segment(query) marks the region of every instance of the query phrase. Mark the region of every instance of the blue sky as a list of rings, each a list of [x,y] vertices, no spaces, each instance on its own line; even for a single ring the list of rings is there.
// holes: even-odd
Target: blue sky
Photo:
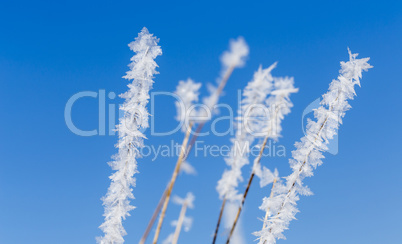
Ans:
[[[102,222],[103,209],[100,199],[106,192],[111,171],[106,163],[115,152],[116,136],[80,137],[68,130],[64,120],[64,107],[69,98],[78,92],[103,90],[118,93],[125,91],[127,82],[121,79],[133,54],[127,47],[144,25],[159,38],[164,54],[157,59],[160,74],[156,76],[154,91],[173,91],[178,81],[190,77],[201,83],[214,82],[220,71],[219,55],[228,47],[229,39],[242,35],[250,46],[250,56],[245,67],[234,72],[221,101],[235,106],[236,91],[244,87],[260,64],[265,67],[279,60],[274,76],[295,76],[295,84],[301,90],[291,98],[295,106],[283,124],[283,138],[278,142],[286,147],[288,157],[294,148],[293,144],[303,136],[301,122],[304,108],[324,93],[332,79],[336,78],[341,60],[347,60],[347,47],[365,57],[369,57],[374,68],[363,75],[362,84],[339,132],[339,153],[335,155],[326,154],[325,164],[316,170],[315,176],[306,180],[315,196],[302,197],[298,205],[301,211],[285,233],[288,240],[277,243],[401,243],[402,187],[400,147],[402,135],[400,127],[402,95],[399,71],[402,63],[402,5],[400,1],[335,1],[328,3],[320,1],[284,1],[280,2],[256,1],[149,2],[143,1],[13,1],[0,3],[0,94],[2,101],[0,105],[0,153],[2,160],[0,171],[0,243],[36,243],[40,244],[69,243],[93,243],[102,232],[97,228]],[[192,190],[196,197],[195,208],[187,213],[195,219],[192,231],[181,235],[180,243],[210,243],[220,204],[214,187],[224,168],[223,158],[204,158],[191,156],[190,160],[198,172],[197,176],[181,175],[174,192],[182,196]],[[174,167],[175,158],[142,158],[139,162],[134,204],[137,208],[125,222],[127,232],[126,243],[137,243]],[[253,243],[254,238],[250,233],[262,227],[258,218],[264,215],[258,208],[264,195],[268,195],[268,188],[260,189],[255,183],[250,192],[243,215],[244,231],[248,243]],[[96,129],[98,124],[98,104],[95,98],[82,98],[73,108],[73,121],[82,129]],[[155,101],[155,127],[162,130],[176,126],[173,99]],[[262,162],[269,167],[277,167],[282,175],[290,173],[286,158],[266,159]],[[182,133],[166,137],[149,137],[148,145],[159,145],[182,140]],[[173,230],[167,223],[178,216],[179,207],[171,204],[162,233],[162,239]],[[227,144],[230,136],[218,137],[205,137],[205,143]],[[121,103],[120,99],[107,99],[107,105]]]

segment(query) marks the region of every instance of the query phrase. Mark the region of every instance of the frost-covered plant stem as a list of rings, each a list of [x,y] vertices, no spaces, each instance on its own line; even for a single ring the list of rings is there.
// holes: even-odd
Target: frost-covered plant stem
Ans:
[[[289,200],[290,198],[291,193],[294,192],[294,189],[298,180],[301,180],[299,179],[298,179],[305,165],[306,165],[307,159],[313,151],[314,147],[310,147],[312,148],[308,151],[306,158],[301,165],[298,170],[293,173],[293,174],[297,175],[296,176],[294,180],[290,185],[291,185],[282,204],[281,205],[280,209],[277,214],[275,218],[279,218],[278,217],[281,213],[282,210],[283,212],[284,207]],[[316,135],[314,140],[312,144],[315,144],[320,136],[321,133],[324,127],[330,116],[329,114],[322,123],[318,132]],[[339,94],[334,101],[335,102],[339,99]],[[330,109],[331,113],[333,110],[333,106],[331,106]],[[269,228],[269,232],[271,233],[273,228]],[[266,241],[265,239],[264,244],[267,243],[267,239]],[[270,214],[268,212],[268,210],[266,214]],[[267,222],[263,224],[267,225]]]
[[[216,98],[215,100],[215,104],[217,103],[221,94],[233,72],[235,68],[238,68],[243,66],[245,62],[245,58],[247,57],[249,52],[248,47],[243,38],[238,38],[238,41],[231,41],[230,46],[230,51],[225,52],[222,57],[222,62],[224,70],[224,73],[217,89],[212,96]],[[198,124],[194,134],[191,139],[183,159],[182,160],[184,161],[190,153],[206,121],[198,123]],[[169,186],[163,193],[159,203],[153,214],[154,217],[160,212],[162,207],[166,202],[165,198],[166,198]],[[152,217],[148,225],[147,229],[142,238],[140,244],[144,243],[153,225],[156,218]],[[162,206],[162,202],[164,203]]]
[[[144,244],[154,223],[156,219],[156,217],[161,210],[162,207],[166,201],[167,191],[168,193],[169,186],[168,186],[163,193],[156,208],[150,221],[148,224],[147,228],[143,235],[141,239],[140,244]],[[197,125],[196,130],[194,134],[191,138],[191,140],[189,144],[186,149],[186,152],[182,161],[186,160],[194,145],[202,129],[206,122],[202,122]],[[217,90],[216,91],[216,96],[218,97],[220,96],[230,77],[235,67],[235,66],[228,68]],[[179,161],[179,158],[176,164],[176,166]]]
[[[227,69],[217,90],[215,92],[217,93],[213,96],[220,97],[228,81],[236,66],[234,64]],[[186,155],[184,159],[185,160],[191,151],[202,129],[206,122],[207,121],[202,121],[204,122],[199,123],[193,136],[192,137],[188,147]]]
[[[244,66],[244,60],[248,54],[248,46],[241,37],[236,41],[231,41],[230,46],[230,51],[226,51],[222,57],[222,62],[224,70],[224,74],[217,89],[211,96],[215,98],[215,103],[217,102],[232,73],[235,68]],[[148,224],[148,226],[141,240],[140,244],[144,243],[156,219],[155,217],[160,212],[162,207],[166,204],[166,199],[165,199],[168,194],[169,186],[168,186],[163,193],[158,205],[154,211],[153,216]],[[198,123],[195,133],[192,138],[182,160],[186,160],[203,127],[206,121]]]
[[[269,197],[271,200],[274,194],[275,185],[278,179],[278,177],[275,177],[273,183],[272,182],[271,192]],[[268,219],[270,210],[269,206],[266,211],[266,213],[264,219],[263,228],[261,229],[265,229],[266,227],[266,223]]]
[[[180,170],[181,165],[184,160],[187,146],[193,124],[194,123],[190,122],[186,133],[183,141],[179,157],[177,162],[166,192],[166,195],[164,201],[156,230],[153,241],[153,244],[157,243],[162,225],[166,212],[171,195],[173,187],[175,183]]]
[[[185,201],[182,206],[179,217],[174,234],[172,242],[172,244],[177,244],[177,243],[181,230],[185,216],[187,208],[187,202]]]
[[[239,218],[242,210],[244,206],[245,200],[246,198],[252,182],[256,173],[257,166],[258,168],[262,157],[267,143],[271,135],[272,127],[269,127],[266,137],[265,137],[261,146],[259,154],[255,160],[254,161],[251,175],[250,175],[247,186],[243,195],[241,203],[239,206],[236,216],[231,229],[228,236],[226,244],[230,244],[230,239],[233,233]],[[275,112],[274,121],[276,121],[277,114],[278,112],[278,107]],[[275,183],[276,181],[276,176],[274,179]],[[282,99],[284,98],[280,98],[280,100]],[[274,106],[272,107],[275,107],[275,103]]]
[[[179,99],[179,100],[175,102],[177,113],[176,120],[178,120],[181,125],[185,125],[188,120],[188,117],[190,117],[189,108],[193,106],[193,103],[198,101],[199,91],[200,86],[201,88],[201,83],[195,83],[192,79],[188,78],[185,82],[184,80],[179,81],[179,84],[177,85],[175,93]],[[153,214],[151,219],[147,226],[147,227],[139,243],[141,244],[145,243],[145,241],[151,229],[154,222],[158,216],[159,212],[163,205],[166,196],[168,185],[161,197],[156,209]],[[184,133],[188,126],[182,126],[182,130]],[[182,170],[185,168],[184,161],[180,169]]]
[[[225,87],[234,70],[237,68],[243,67],[245,64],[245,60],[249,53],[249,47],[241,36],[236,40],[230,40],[230,48],[227,52],[226,50],[221,57],[221,62],[223,66],[222,73],[223,73],[222,77],[219,82],[219,86],[211,96],[207,98],[208,102],[203,101],[206,106],[211,110],[215,109],[214,107],[218,102],[223,90]],[[203,121],[198,124],[196,131],[191,140],[188,149],[187,155],[188,155],[197,139],[199,134],[201,131],[204,125],[207,121]]]
[[[168,187],[164,192],[161,199],[160,198],[160,202],[163,202],[163,205],[158,203],[159,208],[157,207],[154,212],[154,215],[159,212],[162,207],[162,213],[158,223],[157,232],[159,228],[160,230],[162,223],[163,225],[163,220],[170,197],[175,181],[175,179],[172,185],[172,180]],[[191,138],[191,140],[187,147],[185,148],[186,152],[184,154],[184,158],[181,159],[179,158],[176,164],[176,165],[175,172],[179,163],[181,165],[182,161],[186,160],[187,157],[191,151],[193,146],[195,143],[202,129],[206,122],[202,121],[204,122],[199,123],[194,134]],[[236,66],[232,64],[226,71],[224,75],[214,96],[219,97],[221,94],[228,81]],[[152,222],[152,218],[149,224],[151,227],[155,218]],[[192,125],[193,124],[189,125],[189,129],[188,134],[191,129]],[[145,242],[146,237],[144,238],[143,236],[144,242]],[[156,243],[155,240],[155,236],[154,239],[154,243]],[[177,169],[180,170],[180,167]],[[177,178],[177,174],[175,177]]]
[[[231,141],[232,141],[231,153],[225,160],[229,167],[229,170],[225,170],[220,180],[218,181],[217,190],[222,199],[222,203],[213,239],[213,244],[216,242],[217,236],[219,229],[226,204],[226,200],[232,203],[239,201],[241,197],[237,192],[236,188],[240,181],[242,181],[241,168],[248,163],[248,158],[246,155],[249,150],[250,144],[252,144],[255,138],[254,134],[250,133],[250,128],[246,128],[245,125],[248,117],[252,118],[263,117],[267,115],[261,113],[258,107],[265,107],[265,103],[269,100],[267,98],[272,90],[272,84],[273,78],[270,73],[276,66],[276,63],[263,70],[261,66],[254,74],[253,79],[248,83],[243,92],[243,97],[241,102],[242,106],[239,110],[239,121],[235,136]],[[261,127],[260,123],[251,123],[252,127],[257,133],[260,131]],[[238,149],[238,146],[243,148],[244,151]],[[227,214],[225,218],[226,220],[228,215]]]
[[[257,175],[261,179],[260,183],[261,187],[272,182],[274,179],[274,174],[264,167],[261,170],[260,162],[268,140],[270,138],[277,139],[282,131],[281,122],[288,113],[290,113],[290,109],[293,105],[290,100],[290,95],[299,91],[293,85],[293,78],[274,78],[274,90],[271,92],[272,96],[266,99],[265,104],[271,112],[271,116],[261,115],[265,118],[265,122],[252,124],[252,128],[261,136],[265,134],[258,157],[254,161],[252,170],[246,189],[241,197],[241,201],[231,227],[231,229],[226,243],[229,243],[234,231],[239,218],[251,185],[255,175]],[[250,85],[254,89],[245,89],[250,93],[247,95],[254,94],[264,94],[268,91],[264,91],[263,87],[269,88],[268,84],[264,86],[256,78],[256,81],[251,82]],[[242,164],[238,162],[240,158],[236,158],[231,165],[231,171],[236,172],[240,168]],[[228,174],[222,178],[224,179],[228,177],[230,178],[226,179],[226,184],[234,180],[238,181],[241,180],[241,175],[233,179],[233,175],[229,175]],[[243,121],[247,121],[248,116],[244,116]],[[251,96],[252,99],[261,100],[256,98],[256,96]],[[250,143],[254,140],[253,136],[251,135]],[[222,183],[217,185],[222,189]],[[233,191],[235,187],[231,187],[230,190]],[[249,158],[245,158],[247,163]],[[248,98],[246,101],[250,102]],[[269,72],[271,69],[267,69]],[[227,196],[225,193],[225,199]]]
[[[310,120],[307,127],[306,134],[296,145],[296,150],[292,152],[292,158],[290,163],[293,173],[286,178],[286,183],[275,190],[275,195],[271,198],[264,198],[263,203],[259,209],[267,209],[269,206],[276,214],[272,216],[265,222],[266,228],[255,233],[259,237],[260,243],[275,244],[277,239],[284,239],[283,231],[286,230],[298,211],[296,205],[300,195],[310,195],[311,193],[307,187],[303,185],[303,179],[307,177],[311,177],[315,168],[322,164],[322,152],[326,150],[330,140],[336,135],[346,111],[350,109],[348,101],[353,99],[356,94],[354,89],[355,85],[360,85],[360,80],[363,71],[367,71],[371,67],[368,63],[369,58],[356,59],[357,54],[352,54],[349,49],[349,62],[341,62],[341,68],[340,73],[337,79],[332,81],[328,92],[324,95],[319,108],[315,110],[314,115],[317,121]]]
[[[255,175],[255,170],[254,170],[260,162],[261,159],[268,140],[270,136],[271,132],[271,130],[269,130],[267,136],[265,137],[260,150],[259,154],[255,160],[254,163],[252,172],[249,178],[248,183],[242,198],[241,204],[240,204],[234,221],[232,225],[232,227],[227,238],[226,244],[228,244],[230,243],[230,239],[233,234],[235,228],[239,218],[242,210],[244,206],[245,200],[249,191],[251,184]]]
[[[121,222],[129,215],[130,210],[135,209],[130,204],[130,199],[134,198],[131,187],[135,186],[135,181],[134,174],[137,173],[137,159],[140,155],[139,151],[144,145],[142,140],[146,137],[142,134],[141,129],[145,129],[149,127],[148,120],[149,115],[146,107],[149,101],[149,92],[153,84],[153,75],[159,73],[155,70],[157,65],[153,59],[162,54],[161,48],[157,44],[159,40],[147,31],[144,27],[134,42],[130,43],[129,46],[136,54],[131,58],[130,69],[124,78],[134,81],[128,85],[129,90],[120,96],[126,100],[119,110],[124,111],[124,117],[120,118],[120,123],[117,127],[119,138],[117,145],[118,153],[113,157],[114,161],[109,164],[115,172],[109,177],[112,181],[105,197],[103,197],[103,204],[105,208],[104,214],[105,218],[104,223],[100,226],[105,236],[97,238],[98,243],[103,244],[120,244],[124,243],[123,236],[127,234]]]

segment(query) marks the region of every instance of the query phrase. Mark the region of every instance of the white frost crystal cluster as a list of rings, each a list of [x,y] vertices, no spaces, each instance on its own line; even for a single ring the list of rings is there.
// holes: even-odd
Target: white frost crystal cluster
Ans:
[[[245,64],[245,60],[249,53],[249,48],[247,44],[244,39],[244,38],[240,37],[239,36],[237,40],[231,40],[230,43],[230,50],[223,53],[221,57],[221,61],[224,67],[224,71],[229,68],[232,67],[236,68],[239,67],[243,67]]]
[[[191,118],[196,117],[196,110],[193,106],[195,102],[198,102],[199,98],[199,90],[201,86],[201,83],[197,83],[193,81],[190,77],[187,81],[180,81],[176,89],[175,93],[178,97],[178,101],[175,102],[177,113],[176,120],[184,124]],[[186,126],[182,126],[182,130],[184,131],[186,130]]]
[[[231,169],[225,170],[220,180],[218,181],[217,190],[221,199],[225,198],[230,201],[241,200],[241,194],[238,193],[237,186],[243,179],[241,170],[243,166],[249,164],[248,155],[251,144],[254,142],[254,137],[251,133],[246,133],[245,124],[242,122],[244,114],[250,110],[250,106],[260,105],[264,103],[271,91],[273,79],[271,75],[271,72],[274,67],[274,65],[266,69],[259,68],[255,73],[252,81],[249,82],[245,88],[243,93],[243,97],[240,110],[238,111],[239,115],[235,137],[231,139],[232,144],[230,153],[225,159],[226,163]],[[251,113],[256,110],[252,110]]]
[[[129,90],[120,96],[126,100],[120,108],[124,113],[124,117],[120,118],[120,123],[117,127],[119,138],[117,145],[118,153],[113,156],[114,161],[108,163],[115,172],[110,176],[111,182],[106,195],[103,198],[103,204],[105,209],[104,214],[105,219],[100,228],[105,234],[101,237],[97,238],[98,243],[103,244],[120,244],[124,243],[123,236],[127,234],[121,222],[129,215],[130,210],[134,209],[134,206],[130,205],[130,199],[135,199],[131,189],[135,184],[134,174],[137,173],[137,159],[140,155],[139,150],[144,146],[143,141],[145,137],[141,131],[149,127],[148,120],[149,114],[146,107],[149,101],[149,92],[154,82],[152,77],[157,73],[156,68],[158,67],[154,59],[163,53],[158,43],[159,39],[150,34],[146,28],[143,28],[136,39],[129,45],[130,49],[136,53],[131,59],[130,69],[123,78],[133,81],[128,86]]]
[[[308,122],[306,134],[301,140],[295,144],[296,150],[292,152],[292,158],[289,162],[293,173],[286,177],[284,184],[277,183],[274,189],[272,198],[264,198],[260,209],[264,211],[269,210],[269,218],[265,224],[266,228],[254,233],[259,239],[261,244],[275,244],[277,239],[286,239],[282,232],[286,230],[298,211],[296,205],[300,195],[311,195],[310,191],[303,183],[304,178],[313,176],[313,170],[322,163],[321,159],[324,158],[322,152],[326,150],[330,140],[336,135],[346,111],[352,108],[347,101],[353,99],[356,94],[354,89],[355,85],[360,85],[360,80],[363,72],[373,67],[368,63],[369,58],[356,59],[358,54],[352,54],[349,49],[349,62],[341,62],[341,69],[338,78],[331,83],[328,92],[323,95],[323,99],[320,104],[321,106],[315,110],[314,115],[316,122],[311,120]]]
[[[239,113],[237,128],[235,136],[232,140],[232,147],[229,155],[225,160],[230,169],[224,172],[221,179],[218,181],[217,190],[221,199],[225,198],[234,201],[241,198],[236,188],[243,179],[241,171],[243,166],[249,164],[248,153],[256,138],[268,136],[274,139],[279,138],[281,131],[281,122],[288,113],[290,113],[290,109],[293,105],[289,99],[289,95],[298,91],[293,85],[293,78],[280,78],[272,77],[271,72],[276,66],[275,63],[266,69],[259,68],[255,73],[252,81],[250,81],[244,90]],[[272,172],[266,168],[261,169],[258,163],[254,169],[257,176],[261,179],[260,183],[261,187],[271,183],[274,178]]]
[[[240,68],[244,66],[249,53],[249,48],[243,37],[238,37],[237,40],[230,40],[230,46],[229,50],[224,52],[221,57],[222,68],[221,72],[221,76],[218,80],[218,85],[220,86],[224,80],[229,77],[224,77],[230,75],[232,71],[236,68]],[[218,92],[218,88],[208,83],[208,90],[210,94],[209,96],[203,99],[203,103],[209,111],[217,113],[215,106],[219,99],[220,93]],[[210,117],[205,113],[205,109],[201,109],[199,117],[201,118]]]

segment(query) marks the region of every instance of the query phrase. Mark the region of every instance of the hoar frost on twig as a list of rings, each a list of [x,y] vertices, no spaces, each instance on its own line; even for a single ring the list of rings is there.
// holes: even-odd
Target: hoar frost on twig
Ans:
[[[298,88],[294,88],[294,81],[293,77],[274,77],[274,89],[271,93],[271,96],[267,99],[266,103],[269,108],[270,114],[270,118],[267,118],[260,126],[257,131],[259,135],[265,135],[264,141],[259,145],[262,145],[261,151],[254,161],[253,168],[254,174],[260,178],[260,187],[263,187],[273,182],[275,178],[275,174],[265,167],[261,167],[260,162],[265,145],[268,139],[272,139],[277,140],[281,137],[282,128],[281,124],[285,116],[291,112],[293,105],[290,99],[290,94],[298,92]]]
[[[222,68],[221,72],[221,76],[218,80],[218,87],[213,86],[215,85],[208,84],[208,90],[210,94],[208,97],[203,98],[203,103],[210,112],[217,112],[215,106],[218,102],[220,96],[221,96],[223,89],[232,73],[235,68],[240,68],[244,66],[249,53],[249,48],[243,37],[238,37],[237,40],[230,40],[230,49],[222,54],[221,58]],[[205,109],[201,109],[198,116],[202,119],[209,118],[208,113],[207,115]]]
[[[180,124],[182,132],[186,132],[186,130],[190,129],[190,125],[192,128],[194,121],[191,119],[197,117],[197,111],[195,108],[194,103],[199,101],[199,90],[201,86],[201,83],[197,83],[189,78],[185,81],[180,81],[176,88],[175,94],[177,95],[177,100],[175,103],[177,114],[176,119]],[[189,162],[184,160],[180,166],[180,170],[188,174],[196,174],[196,170],[194,168]]]
[[[129,44],[130,49],[136,53],[131,59],[130,70],[123,78],[134,81],[128,85],[129,90],[120,96],[126,100],[120,108],[124,113],[124,117],[120,118],[120,123],[117,127],[119,138],[117,145],[118,153],[113,156],[114,161],[108,163],[115,172],[110,176],[111,184],[105,197],[103,197],[103,204],[105,208],[104,214],[105,218],[104,222],[99,228],[104,232],[104,236],[97,238],[97,242],[101,244],[120,244],[124,243],[123,236],[127,234],[121,222],[129,215],[129,211],[135,208],[130,203],[130,199],[134,199],[131,186],[135,186],[135,181],[134,174],[137,173],[137,158],[140,157],[139,149],[144,146],[143,141],[145,137],[141,131],[149,127],[148,120],[149,115],[146,107],[149,101],[149,92],[154,82],[152,77],[159,72],[156,71],[157,63],[153,60],[158,56],[162,54],[162,50],[158,44],[159,40],[155,37],[144,27],[135,40]]]
[[[276,64],[275,64],[263,70],[261,66],[255,73],[252,81],[249,82],[244,90],[243,95],[244,97],[241,102],[241,106],[238,112],[239,114],[235,137],[231,141],[232,143],[231,150],[227,158],[225,158],[225,162],[230,168],[229,170],[225,170],[220,180],[218,181],[217,190],[221,199],[225,198],[231,201],[236,201],[241,199],[241,196],[236,189],[238,185],[243,179],[241,175],[241,168],[249,163],[248,156],[249,149],[255,138],[253,134],[244,127],[247,124],[251,127],[255,125],[246,123],[242,117],[246,114],[251,117],[259,117],[261,112],[260,110],[250,108],[253,106],[264,104],[268,96],[272,90],[272,85],[273,79],[271,73]]]
[[[232,41],[230,43],[230,50],[224,53],[222,57],[226,57],[221,60],[223,65],[223,71],[222,69],[223,77],[217,81],[219,85],[216,89],[213,85],[209,87],[210,94],[207,98],[203,98],[204,108],[197,110],[197,118],[192,121],[186,129],[188,134],[189,134],[194,123],[198,123],[197,128],[189,143],[184,147],[185,151],[184,156],[178,158],[173,176],[169,185],[164,192],[156,209],[153,216],[154,216],[160,211],[161,211],[154,237],[153,243],[156,243],[159,237],[160,230],[162,226],[166,210],[167,209],[171,193],[173,189],[177,175],[176,168],[178,171],[181,167],[182,161],[185,161],[190,152],[202,129],[204,124],[212,118],[212,114],[211,111],[214,111],[215,107],[224,88],[233,71],[237,67],[241,67],[244,65],[244,61],[248,54],[248,47],[243,38],[238,38],[238,40]],[[140,242],[141,244],[144,243],[154,222],[154,218],[151,218],[147,228]],[[184,141],[186,141],[188,135],[186,135]]]
[[[341,68],[340,73],[337,79],[331,82],[328,92],[323,95],[323,99],[320,104],[321,106],[315,110],[314,115],[316,121],[308,121],[306,134],[301,140],[295,144],[296,150],[292,152],[292,157],[289,161],[293,173],[284,178],[287,181],[283,184],[277,183],[274,189],[273,198],[264,198],[260,209],[264,211],[270,209],[269,218],[264,224],[265,228],[260,231],[254,233],[259,239],[259,244],[275,244],[277,239],[286,239],[282,232],[286,230],[298,211],[296,204],[299,199],[299,195],[310,195],[311,193],[307,187],[303,185],[303,179],[313,175],[313,169],[322,164],[321,158],[324,158],[322,152],[326,150],[330,140],[337,134],[337,130],[342,122],[345,112],[351,108],[348,101],[353,99],[356,94],[354,89],[355,85],[360,85],[360,80],[363,72],[373,67],[368,63],[369,58],[356,59],[358,54],[352,54],[349,49],[349,62],[341,62]]]
[[[225,159],[226,164],[231,168],[225,170],[220,180],[219,180],[216,188],[222,201],[219,216],[213,238],[213,244],[216,242],[221,220],[223,215],[225,222],[225,226],[230,228],[235,218],[232,214],[233,214],[241,198],[241,196],[236,189],[239,183],[243,180],[241,170],[241,168],[249,163],[248,158],[249,149],[255,138],[252,134],[247,133],[242,118],[247,112],[253,115],[259,115],[254,112],[259,112],[259,110],[250,109],[251,106],[260,105],[264,103],[272,89],[272,83],[273,79],[271,75],[271,71],[276,66],[276,62],[268,68],[263,70],[261,65],[254,75],[253,80],[248,83],[243,92],[243,98],[241,102],[241,106],[238,112],[239,116],[237,119],[238,120],[235,137],[230,140],[232,144],[229,155]],[[237,232],[235,241],[241,242],[241,235]],[[225,212],[226,203],[228,205]]]
[[[194,103],[199,101],[199,90],[201,86],[201,83],[197,83],[188,77],[187,81],[180,81],[176,88],[175,95],[176,93],[178,99],[175,103],[176,108],[177,112],[176,120],[179,121],[183,132],[185,132],[187,128],[187,125],[193,122],[191,119],[197,116],[197,111],[195,108]]]
[[[290,94],[298,92],[298,89],[294,87],[294,83],[293,78],[286,77],[284,78],[280,77],[278,78],[274,78],[273,89],[269,98],[265,102],[269,112],[262,108],[256,108],[257,111],[262,110],[260,118],[256,119],[257,123],[253,123],[253,129],[251,130],[255,137],[264,136],[263,142],[259,144],[260,149],[260,153],[255,159],[253,165],[252,172],[248,180],[248,183],[243,195],[230,232],[226,243],[230,242],[239,218],[252,182],[256,174],[260,179],[260,186],[263,187],[271,183],[275,180],[275,175],[277,175],[277,169],[275,172],[271,172],[267,167],[261,167],[260,162],[268,140],[271,138],[277,141],[282,130],[281,123],[285,116],[291,112],[290,108],[294,106],[293,105],[290,100]],[[251,117],[254,121],[257,116]],[[247,116],[243,119],[248,120],[248,114]]]

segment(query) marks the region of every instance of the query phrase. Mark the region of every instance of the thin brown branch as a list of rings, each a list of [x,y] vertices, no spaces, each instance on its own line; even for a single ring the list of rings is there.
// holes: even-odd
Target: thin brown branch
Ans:
[[[168,192],[169,186],[168,186],[163,193],[158,205],[153,214],[151,219],[148,224],[147,228],[140,241],[140,244],[144,244],[154,223],[156,219],[157,214],[159,213],[162,207],[162,203],[164,202]],[[205,123],[206,122],[201,122],[203,123],[198,124],[195,133],[192,137],[190,142],[184,155],[183,161],[186,160],[192,149]],[[230,77],[234,70],[235,66],[230,66],[223,77],[221,82],[217,90],[216,91],[218,97],[220,96]],[[178,160],[176,164],[178,163],[179,159]]]
[[[187,201],[185,201],[182,206],[178,221],[176,227],[172,242],[172,244],[177,244],[178,239],[180,234],[182,225],[184,220],[187,207]]]
[[[223,77],[221,82],[220,82],[219,86],[215,92],[216,92],[216,96],[218,97],[220,96],[230,77],[234,70],[235,66],[230,66]],[[197,128],[189,144],[185,158],[186,159],[194,145],[202,129],[205,124],[205,122],[201,122],[197,127]]]
[[[213,240],[213,242],[211,243],[215,244],[217,237],[217,236],[219,229],[222,217],[226,202],[226,196],[225,196],[222,202],[222,203],[219,216],[217,224],[214,235]]]
[[[233,224],[227,239],[226,244],[228,244],[230,243],[230,239],[233,234],[235,228],[239,218],[241,212],[243,208],[244,204],[246,198],[251,185],[253,179],[255,175],[255,167],[259,164],[261,159],[268,140],[269,139],[271,130],[268,130],[268,133],[264,139],[263,143],[261,147],[260,152],[258,156],[255,160],[253,165],[253,169],[248,181],[248,184],[244,193],[243,196],[241,203],[239,207]]]
[[[156,230],[153,241],[153,244],[157,243],[162,225],[166,212],[171,195],[173,187],[175,183],[180,170],[181,165],[185,154],[187,145],[190,135],[191,129],[193,124],[191,123],[190,123],[183,141],[180,154],[177,162],[171,179],[169,185],[164,201],[161,213]]]
[[[158,204],[152,216],[150,221],[149,222],[145,231],[139,243],[140,244],[144,244],[152,228],[153,224],[155,221],[163,205],[166,195],[168,187],[169,186],[167,186],[161,198],[160,199]]]

